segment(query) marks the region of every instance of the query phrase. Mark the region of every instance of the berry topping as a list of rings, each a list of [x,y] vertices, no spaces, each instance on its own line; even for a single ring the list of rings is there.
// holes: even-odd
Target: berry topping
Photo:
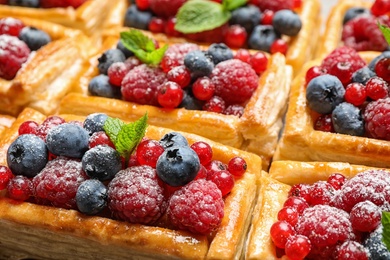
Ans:
[[[387,248],[382,239],[383,227],[381,224],[375,231],[369,234],[369,235],[363,242],[364,247],[367,248],[370,254],[370,259],[390,259],[390,252]]]
[[[94,179],[86,180],[80,184],[77,190],[76,197],[76,202],[78,210],[81,212],[88,215],[93,215],[98,213],[102,211],[106,207],[107,203],[107,188],[103,183],[98,180]]]
[[[260,51],[270,52],[271,45],[278,39],[280,38],[280,34],[274,29],[272,25],[257,25],[249,37],[248,42],[249,47],[256,50],[262,50]]]
[[[186,138],[181,134],[177,132],[172,132],[165,134],[159,141],[160,143],[163,147],[165,149],[178,146],[188,146],[188,142]]]
[[[205,77],[200,77],[196,79],[192,86],[192,92],[193,94],[197,99],[206,101],[211,99],[214,95],[215,91],[215,85],[214,85],[209,77],[203,76]]]
[[[365,128],[367,132],[371,137],[379,139],[390,140],[390,98],[386,98],[384,99],[380,99],[376,101],[370,102],[367,106],[364,112]]]
[[[211,162],[213,154],[213,152],[211,146],[207,143],[203,141],[199,141],[194,143],[189,147],[195,151],[199,158],[201,165],[206,165]]]
[[[263,11],[269,9],[267,10],[278,11],[284,9],[292,9],[293,7],[293,1],[291,0],[275,0],[271,1],[267,0],[251,0],[250,2],[255,5],[257,6]]]
[[[213,174],[214,175],[207,176],[207,180],[214,182],[221,191],[223,197],[230,193],[234,186],[235,181],[233,176],[229,171],[225,170],[221,170]]]
[[[46,32],[41,30],[34,27],[25,26],[20,32],[19,36],[19,40],[20,39],[25,42],[30,49],[31,51],[35,51],[39,49],[43,46],[51,42],[51,37]]]
[[[4,18],[0,19],[0,35],[5,34],[13,36],[18,37],[20,32],[24,27],[25,26],[23,22],[20,20],[15,18],[9,17]]]
[[[299,235],[291,235],[287,240],[285,247],[286,256],[290,258],[291,260],[298,259],[304,259],[309,253],[311,249],[311,243],[309,239],[305,236]]]
[[[17,175],[9,181],[7,188],[7,194],[9,198],[20,201],[25,201],[29,199],[33,194],[33,185],[30,179],[25,176],[19,175]]]
[[[14,176],[11,171],[7,166],[0,166],[0,190],[4,190],[7,186],[9,182]]]
[[[236,156],[238,157],[234,157],[228,161],[228,171],[233,175],[237,177],[238,177],[242,176],[245,172],[247,168],[247,164],[245,160],[241,157]]]
[[[368,9],[367,8],[359,7],[351,7],[346,11],[344,16],[343,19],[343,25],[344,25],[349,21],[358,16],[363,15],[369,15],[370,13]]]
[[[185,43],[183,44],[174,44],[168,47],[161,62],[161,66],[164,72],[167,73],[172,69],[177,66],[184,65],[184,58],[186,54],[190,52],[195,50],[199,50],[199,46],[193,43]]]
[[[107,75],[101,74],[91,79],[88,86],[88,90],[91,95],[96,96],[111,98],[118,98],[118,100],[121,96],[121,89],[114,85],[110,83],[109,78]]]
[[[129,64],[125,62],[116,62],[112,64],[111,65],[107,71],[107,75],[109,78],[109,82],[114,85],[120,87],[123,79],[125,76],[130,70],[130,64]]]
[[[184,60],[184,64],[189,70],[190,71],[193,78],[197,78],[210,75],[214,67],[214,64],[211,57],[207,54],[205,52],[198,50],[194,50],[196,51],[192,51],[185,55]]]
[[[354,105],[355,106],[359,106],[363,104],[366,101],[367,97],[366,86],[361,83],[356,83],[358,82],[354,83],[348,84],[345,90],[345,101]]]
[[[168,108],[172,109],[177,107],[181,104],[183,97],[183,91],[180,85],[175,82],[171,81],[167,81],[160,86],[159,87],[157,95],[157,99],[159,104],[164,108]]]
[[[175,192],[170,199],[167,214],[171,222],[177,227],[181,229],[188,230],[194,233],[201,234],[207,234],[215,230],[220,224],[224,215],[224,202],[222,198],[221,192],[213,182],[203,179],[200,179],[193,181]]]
[[[209,112],[222,113],[224,112],[226,107],[225,102],[221,97],[217,96],[213,96],[203,105],[202,109]]]
[[[257,6],[249,4],[238,8],[233,10],[231,14],[231,17],[229,21],[229,24],[234,25],[239,25],[243,27],[247,33],[251,33],[256,25],[258,24],[261,18],[261,12],[259,8]]]
[[[84,121],[83,124],[84,129],[88,131],[89,135],[91,135],[96,132],[104,131],[103,127],[108,117],[106,114],[102,113],[95,113],[88,115]]]
[[[322,62],[321,67],[324,70],[330,72],[333,67],[337,66],[337,63],[342,62],[346,63],[347,62],[351,63],[351,65],[350,70],[354,72],[355,71],[359,69],[364,67],[366,65],[365,61],[361,58],[357,51],[350,47],[344,46],[337,48],[330,53]]]
[[[381,209],[376,205],[370,201],[363,201],[358,203],[351,209],[350,216],[352,227],[356,230],[364,232],[370,232],[374,230],[378,227],[381,222]]]
[[[123,52],[118,49],[110,49],[106,51],[98,58],[98,68],[100,73],[103,74],[107,75],[108,70],[111,65],[116,62],[124,62],[126,59],[125,54],[124,56]]]
[[[343,102],[335,107],[332,113],[332,120],[334,129],[336,133],[345,134],[355,136],[364,136],[364,123],[363,118],[359,109],[353,105],[347,102]]]
[[[369,259],[369,255],[366,249],[359,243],[355,241],[346,241],[338,248],[337,255],[337,259],[340,260],[347,260],[351,259],[358,260],[367,260]]]
[[[49,116],[44,120],[42,124],[40,124],[36,129],[36,133],[34,133],[42,139],[42,140],[46,141],[46,136],[50,129],[61,124],[65,123],[65,120],[62,118],[58,116]]]
[[[124,23],[124,26],[128,27],[139,28],[137,29],[147,30],[150,22],[153,16],[150,12],[146,11],[142,11],[138,9],[136,5],[132,4],[131,4],[129,8],[126,11]]]
[[[366,90],[367,96],[373,100],[376,100],[385,98],[389,96],[389,92],[390,90],[388,85],[386,81],[379,77],[374,76],[367,81],[366,86]]]
[[[277,221],[271,226],[270,230],[271,238],[276,247],[283,248],[285,248],[285,245],[289,237],[296,234],[296,233],[293,226],[287,222],[285,221]]]
[[[164,147],[156,140],[148,140],[150,139],[142,141],[137,147],[136,154],[137,161],[142,165],[147,165],[151,167],[156,168],[157,161],[160,156],[164,151]]]
[[[221,62],[226,60],[233,59],[233,53],[231,49],[226,45],[223,43],[217,43],[219,44],[213,43],[208,49],[206,53],[210,56],[212,60],[215,65]]]
[[[180,7],[188,0],[149,0],[150,9],[151,9],[153,13],[159,16],[167,18],[173,16],[175,16]]]
[[[39,125],[34,121],[25,121],[19,126],[18,133],[19,135],[26,134],[35,134],[36,132],[36,130]]]
[[[272,21],[272,25],[273,25],[275,30],[282,34],[290,36],[294,36],[298,34],[302,27],[302,23],[300,18],[299,15],[291,10],[283,9],[285,10],[280,10],[276,12],[275,13]]]

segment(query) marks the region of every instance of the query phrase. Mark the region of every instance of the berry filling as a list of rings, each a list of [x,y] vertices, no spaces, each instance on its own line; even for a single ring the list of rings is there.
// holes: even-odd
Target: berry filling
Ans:
[[[65,8],[70,7],[77,8],[87,1],[88,0],[19,0],[17,1],[13,0],[9,0],[7,5],[13,6],[17,6],[33,8]]]

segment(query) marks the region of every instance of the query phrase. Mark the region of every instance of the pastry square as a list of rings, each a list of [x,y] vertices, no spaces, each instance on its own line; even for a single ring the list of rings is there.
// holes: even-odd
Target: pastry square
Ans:
[[[249,153],[214,142],[192,134],[183,133],[190,144],[196,141],[203,140],[209,143],[213,150],[213,158],[225,162],[233,156],[241,156],[246,160],[248,167],[243,177],[236,180],[234,188],[225,198],[225,214],[219,227],[212,236],[195,235],[190,232],[178,231],[162,226],[147,226],[139,224],[133,224],[99,216],[88,216],[74,210],[63,209],[39,205],[26,202],[20,203],[5,197],[0,197],[0,237],[2,242],[0,246],[0,257],[49,259],[59,255],[63,258],[82,259],[126,259],[130,256],[139,259],[237,259],[241,256],[253,209],[261,170],[261,158],[253,154]],[[47,116],[27,107],[18,117],[15,122],[3,137],[0,143],[0,164],[4,165],[6,151],[10,144],[17,136],[17,129],[24,120],[34,120],[40,124]],[[171,130],[149,125],[146,131],[146,137],[155,139],[159,139]],[[72,115],[59,115],[67,121],[78,120],[84,121],[85,117]]]
[[[267,168],[275,149],[279,132],[282,126],[282,119],[285,112],[292,75],[292,67],[285,64],[285,57],[279,53],[269,57],[267,70],[260,77],[257,90],[253,94],[246,106],[242,117],[198,110],[188,110],[183,108],[165,109],[156,106],[136,104],[135,102],[129,102],[122,100],[88,95],[88,85],[91,79],[99,74],[97,67],[97,57],[92,58],[90,70],[79,80],[80,93],[71,93],[62,100],[60,107],[60,113],[67,113],[84,115],[98,111],[103,112],[111,116],[131,121],[148,111],[150,124],[200,135],[215,141],[251,152],[261,156],[263,161],[263,168]],[[106,36],[104,46],[108,49],[117,44],[119,32],[128,29],[123,27]],[[171,39],[164,36],[158,39],[161,47],[164,43],[172,44]]]
[[[0,111],[7,114],[16,115],[26,106],[32,107],[46,114],[53,113],[57,108],[61,98],[72,89],[73,83],[77,80],[87,67],[87,59],[95,50],[92,46],[88,37],[78,30],[72,29],[56,24],[40,20],[25,18],[16,18],[22,21],[25,25],[37,28],[44,31],[50,35],[52,41],[38,50],[31,53],[28,59],[22,66],[16,75],[12,80],[0,79]],[[1,18],[9,16],[0,15]]]
[[[320,180],[326,180],[331,174],[336,173],[342,174],[348,179],[363,171],[376,169],[380,168],[337,162],[308,162],[286,161],[274,161],[271,165],[268,173],[263,173],[261,179],[261,184],[258,198],[256,206],[254,210],[251,228],[248,234],[248,239],[246,244],[245,259],[265,259],[269,260],[278,259],[288,259],[285,255],[281,256],[277,251],[269,233],[272,224],[276,222],[278,213],[287,198],[292,185],[301,183],[308,184],[312,184]]]
[[[346,162],[377,167],[390,167],[390,147],[388,141],[371,138],[326,132],[314,130],[314,120],[319,116],[308,107],[306,98],[305,75],[307,70],[313,66],[321,64],[321,59],[316,59],[306,64],[302,72],[294,80],[291,89],[287,114],[283,133],[277,147],[273,160],[318,161],[327,161]],[[380,54],[376,52],[361,52],[361,56],[367,63],[375,57]]]
[[[294,74],[298,73],[304,63],[312,58],[315,54],[317,41],[320,35],[320,19],[319,19],[321,7],[320,1],[316,0],[302,0],[302,6],[294,11],[298,13],[302,22],[302,28],[299,33],[299,34],[293,37],[285,36],[282,37],[288,42],[288,50],[286,56],[286,63],[294,68]],[[126,10],[131,6],[127,3],[123,4],[123,0],[116,3],[113,7],[115,15],[114,18],[108,19],[112,22],[108,22],[109,28],[118,27],[124,26],[124,23]],[[178,37],[171,37],[172,41],[182,42],[184,38]],[[116,19],[118,18],[117,14],[121,14],[121,19]],[[164,36],[158,36],[162,33],[156,33],[158,38]],[[194,41],[190,39],[184,39],[187,41]]]

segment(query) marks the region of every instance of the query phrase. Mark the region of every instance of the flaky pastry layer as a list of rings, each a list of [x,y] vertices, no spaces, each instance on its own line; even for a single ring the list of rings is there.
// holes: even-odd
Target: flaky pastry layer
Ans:
[[[213,159],[220,160],[226,163],[234,156],[242,156],[246,161],[249,167],[243,177],[236,180],[235,186],[232,191],[225,199],[225,215],[219,228],[211,237],[194,235],[188,232],[172,230],[165,227],[144,226],[105,218],[97,216],[86,216],[76,211],[38,205],[26,202],[20,203],[0,196],[0,251],[13,257],[25,258],[52,259],[61,255],[61,259],[116,259],[240,259],[253,210],[261,169],[261,158],[253,154],[229,147],[193,134],[182,133],[187,137],[190,144],[202,140],[208,142],[213,150]],[[42,122],[46,116],[32,109],[28,108],[23,111],[0,141],[0,165],[6,163],[6,151],[10,144],[17,136],[17,130],[20,124],[27,119]],[[164,134],[173,130],[152,126],[148,126],[146,134],[147,138],[160,139]],[[66,121],[77,120],[83,121],[85,117],[66,114],[60,114]]]

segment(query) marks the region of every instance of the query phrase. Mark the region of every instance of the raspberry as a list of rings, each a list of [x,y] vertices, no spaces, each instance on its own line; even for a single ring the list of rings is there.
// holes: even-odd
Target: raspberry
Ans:
[[[324,181],[318,181],[312,185],[309,189],[309,193],[307,198],[307,202],[311,205],[313,205],[324,204],[329,205],[333,198],[335,190],[334,189],[332,185]]]
[[[33,194],[33,185],[30,179],[25,176],[19,175],[18,175],[9,181],[7,188],[7,194],[9,198],[20,201],[25,201],[29,199]]]
[[[13,79],[21,67],[24,62],[26,62],[30,54],[30,50],[27,45],[16,37],[8,35],[0,35],[0,43],[1,41],[0,50],[0,77],[5,78],[3,79],[9,80]]]
[[[379,139],[390,140],[390,98],[386,98],[370,102],[367,106],[364,112],[365,128],[367,132],[371,137]]]
[[[23,29],[25,25],[24,24],[21,20],[10,17],[8,17],[0,19],[0,35],[5,34],[7,34],[13,36],[18,37],[19,33],[20,33],[21,29]]]
[[[161,16],[166,18],[170,17],[175,16],[180,7],[188,0],[149,0],[150,9],[158,16]]]
[[[342,39],[345,45],[353,48],[358,51],[382,51],[386,50],[388,45],[382,33],[377,24],[379,23],[385,25],[390,26],[390,19],[387,15],[377,17],[370,15],[360,15],[349,21],[344,25],[342,35]]]
[[[284,9],[293,9],[293,7],[294,1],[290,0],[275,0],[271,1],[267,0],[251,0],[250,3],[255,5],[259,7],[261,11],[270,10],[275,12]]]
[[[82,164],[79,160],[71,159],[64,157],[57,157],[56,159],[49,161],[39,174],[32,179],[35,190],[35,196],[38,203],[52,205],[56,207],[71,209],[77,209],[75,197],[78,187],[87,177],[82,168]]]
[[[122,82],[122,86],[121,91],[124,99],[131,102],[135,102],[140,104],[144,104],[158,106],[157,93],[158,87],[162,84],[167,81],[166,75],[161,69],[154,67],[150,67],[145,64],[143,64],[136,67],[129,72],[124,78]]]
[[[337,63],[342,62],[352,62],[351,71],[355,71],[365,66],[366,62],[361,58],[357,52],[357,51],[350,47],[344,46],[337,48],[330,53],[323,61],[321,65],[321,69],[326,71],[330,71]]]
[[[340,246],[337,251],[337,259],[340,260],[347,260],[351,259],[358,260],[367,260],[372,258],[370,257],[369,259],[369,254],[367,249],[365,248],[359,243],[355,241],[347,241],[340,245]]]
[[[195,50],[199,50],[199,46],[195,44],[191,43],[184,43],[182,44],[174,44],[172,45],[167,49],[161,62],[161,66],[164,72],[167,73],[172,69],[177,66],[184,65],[184,58],[186,54],[190,52]]]
[[[208,234],[216,229],[220,224],[224,215],[224,203],[221,192],[213,182],[203,179],[199,179],[194,181],[193,181],[175,192],[170,199],[167,211],[168,217],[174,225],[180,229],[188,230],[194,233],[201,234]]]
[[[258,77],[256,73],[249,64],[236,59],[230,59],[232,60],[223,61],[216,65],[212,72],[211,77],[212,81],[216,88],[214,93],[222,98],[229,104],[239,103],[243,103],[247,101],[252,96],[253,92],[257,89],[258,85]]]
[[[118,172],[114,179],[108,184],[108,206],[111,210],[116,218],[134,223],[145,224],[150,224],[157,220],[164,212],[166,208],[166,201],[164,195],[164,191],[163,187],[160,183],[155,170],[149,166],[135,166]]]
[[[389,87],[386,81],[385,82],[382,78],[375,76],[371,78],[366,82],[366,92],[367,96],[373,100],[376,100],[385,98],[389,96]]]

